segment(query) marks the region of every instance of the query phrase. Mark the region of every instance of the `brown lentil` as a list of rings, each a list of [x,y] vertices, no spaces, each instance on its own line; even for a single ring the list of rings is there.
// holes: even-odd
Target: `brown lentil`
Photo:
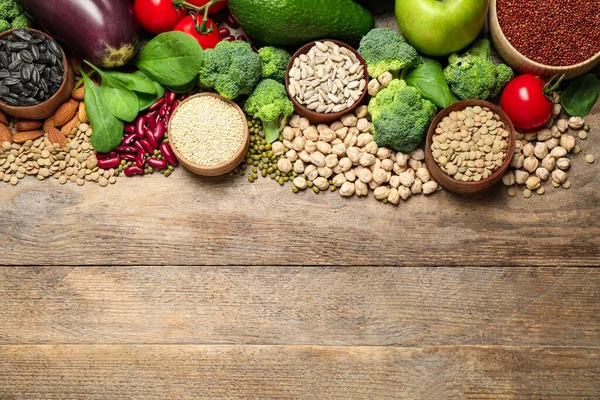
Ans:
[[[539,63],[552,66],[567,66],[584,62],[600,52],[600,1],[594,0],[497,0],[498,20],[503,32],[510,43],[522,54],[528,58]]]

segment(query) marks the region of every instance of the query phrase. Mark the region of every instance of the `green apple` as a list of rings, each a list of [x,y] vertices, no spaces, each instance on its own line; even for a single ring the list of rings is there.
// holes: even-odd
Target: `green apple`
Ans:
[[[458,51],[468,46],[478,35],[482,29],[485,22],[489,5],[489,0],[396,0],[396,17],[400,30],[408,42],[421,53],[432,56],[445,56]]]

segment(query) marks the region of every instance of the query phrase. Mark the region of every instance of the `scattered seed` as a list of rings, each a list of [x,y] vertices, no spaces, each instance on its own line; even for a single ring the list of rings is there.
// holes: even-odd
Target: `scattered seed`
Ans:
[[[591,154],[587,154],[585,158],[585,161],[590,164],[594,163],[595,161],[595,157]]]
[[[526,198],[530,198],[532,195],[532,194],[531,190],[527,189],[526,188],[523,192],[523,196]]]
[[[515,188],[514,187],[510,187],[508,190],[508,194],[510,197],[514,197],[515,196],[517,192]]]

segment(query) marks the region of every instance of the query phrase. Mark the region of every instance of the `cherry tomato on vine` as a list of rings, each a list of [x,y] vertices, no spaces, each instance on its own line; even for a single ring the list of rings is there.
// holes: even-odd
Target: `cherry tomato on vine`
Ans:
[[[173,4],[173,0],[135,0],[134,7],[135,15],[144,29],[156,34],[171,31],[180,20],[187,15],[187,11],[183,8],[175,8]]]
[[[525,74],[517,77],[507,84],[503,92],[501,98],[501,107],[512,121],[515,127],[525,130],[533,130],[541,127],[549,120],[552,114],[553,103],[548,97],[552,91],[556,89],[561,80],[553,84],[554,78],[547,83],[542,79],[533,75]]]
[[[207,18],[205,26],[203,23],[204,21],[204,16],[194,15],[193,14],[187,16],[177,23],[173,30],[177,31],[181,31],[191,36],[198,41],[198,42],[203,49],[214,48],[222,39],[216,24],[212,20]]]
[[[209,14],[213,14],[222,10],[226,7],[227,7],[227,0],[223,0],[216,3],[209,7]],[[189,3],[199,7],[203,6],[209,2],[211,0],[185,0]]]

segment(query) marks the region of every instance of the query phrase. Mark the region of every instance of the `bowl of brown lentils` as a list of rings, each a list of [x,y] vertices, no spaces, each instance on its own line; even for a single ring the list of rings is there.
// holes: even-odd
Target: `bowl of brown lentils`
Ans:
[[[434,180],[449,191],[461,194],[469,194],[479,192],[489,188],[500,181],[509,166],[515,150],[516,134],[513,124],[505,113],[498,107],[491,103],[480,100],[465,100],[454,104],[441,111],[433,121],[427,135],[425,153],[426,165]]]
[[[489,15],[490,30],[493,43],[501,57],[512,67],[520,72],[533,74],[546,79],[556,75],[565,75],[566,80],[575,78],[588,72],[600,63],[600,0],[530,0],[526,1],[514,0],[492,0]]]

